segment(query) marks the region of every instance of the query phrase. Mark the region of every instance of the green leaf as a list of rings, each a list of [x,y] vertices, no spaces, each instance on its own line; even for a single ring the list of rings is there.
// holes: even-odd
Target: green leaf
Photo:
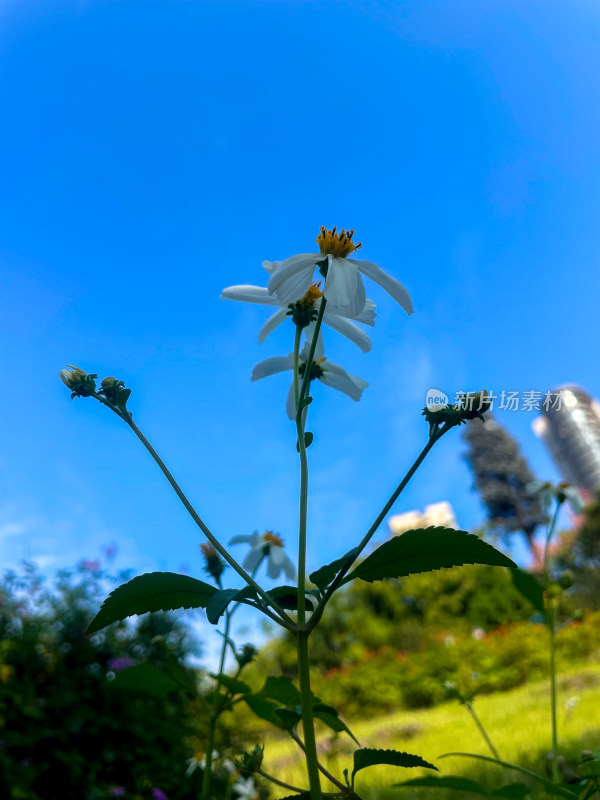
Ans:
[[[248,694],[252,692],[251,686],[240,680],[227,675],[220,675],[212,673],[208,674],[233,694]]]
[[[96,616],[87,629],[88,634],[96,632],[110,624],[133,615],[157,611],[164,611],[182,608],[205,608],[212,597],[217,591],[215,587],[189,576],[166,572],[154,572],[138,576],[114,590],[104,602]]]
[[[312,432],[305,432],[304,435],[304,444],[305,448],[309,447],[313,441],[314,436]],[[299,453],[300,450],[299,443],[297,440],[296,447],[296,448]]]
[[[309,791],[305,791],[281,798],[278,800],[311,800],[311,795]]]
[[[424,760],[420,756],[393,750],[383,750],[367,748],[354,751],[354,762],[353,777],[358,771],[368,767],[383,764],[409,768],[416,767],[423,767],[435,770],[438,770],[434,765]]]
[[[337,733],[346,732],[360,747],[360,743],[345,723],[340,719],[336,710],[322,704],[315,703],[313,706],[313,716],[321,721],[326,725]]]
[[[543,785],[549,795],[567,798],[577,798],[578,794],[564,786],[555,785],[548,780],[533,771],[512,763],[506,762],[486,756],[478,754],[458,752],[444,753],[440,758],[455,757],[462,757],[471,758],[483,761],[507,768],[513,769],[518,771]]]
[[[281,721],[274,713],[278,706],[276,703],[266,698],[259,693],[254,694],[244,695],[243,699],[256,716],[267,721],[281,729],[286,730]]]
[[[249,598],[256,597],[256,593],[252,586],[246,586],[240,589],[230,589],[216,590],[206,607],[207,618],[212,624],[216,624],[230,603],[235,600],[241,602],[246,602]]]
[[[158,668],[148,664],[141,664],[124,669],[118,672],[113,681],[109,682],[111,687],[133,691],[140,691],[154,696],[161,697],[177,689],[178,687],[176,682]]]
[[[309,580],[321,589],[325,589],[333,580],[337,574],[344,566],[347,562],[353,560],[355,555],[359,547],[354,547],[341,557],[330,563],[321,567],[309,575]]]
[[[258,694],[277,701],[286,706],[293,706],[300,702],[300,691],[293,683],[290,677],[283,676],[268,676],[263,687]]]
[[[545,617],[545,608],[543,591],[540,585],[533,575],[521,569],[514,569],[512,572],[512,578],[515,588],[531,603],[533,607]]]
[[[273,713],[281,722],[282,727],[286,730],[292,730],[298,725],[302,718],[302,716],[300,712],[293,709],[279,707],[274,709]]]
[[[346,583],[356,578],[370,582],[387,578],[393,578],[466,564],[480,564],[516,568],[514,562],[478,537],[465,531],[439,527],[432,527],[424,529],[410,530],[387,541],[380,546],[355,568],[341,583]]]
[[[267,594],[285,609],[293,610],[297,610],[298,606],[298,594],[297,587],[293,586],[280,586],[267,591]],[[310,606],[314,610],[316,603],[310,595],[315,593],[314,589],[312,593],[309,589],[305,596]]]
[[[306,396],[300,405],[300,409],[303,409],[307,407],[313,400],[314,399],[310,396]]]

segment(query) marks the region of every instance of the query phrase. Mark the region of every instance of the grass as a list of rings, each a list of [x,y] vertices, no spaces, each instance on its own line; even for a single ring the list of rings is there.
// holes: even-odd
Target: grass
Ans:
[[[346,720],[363,747],[394,749],[417,754],[439,767],[441,775],[455,774],[471,778],[490,788],[513,782],[528,782],[520,773],[466,758],[438,758],[442,754],[455,751],[491,755],[467,711],[456,702],[450,702],[431,709],[401,712],[365,721]],[[476,698],[475,708],[502,759],[544,774],[551,741],[550,722],[549,681],[543,681],[506,692]],[[561,754],[573,765],[582,749],[600,748],[600,663],[561,673],[558,681],[559,745]],[[424,800],[456,800],[465,796],[463,792],[408,788],[385,789],[392,784],[427,774],[427,770],[374,767],[359,773],[356,779],[356,790],[369,799]],[[270,737],[266,740],[264,769],[280,779],[297,786],[307,786],[301,754],[291,740]],[[345,735],[333,738],[320,729],[319,744],[324,766],[343,782],[342,769],[352,770],[353,742]],[[273,797],[283,797],[290,792],[276,790]],[[324,781],[323,788],[329,790],[334,787]],[[571,711],[566,704],[572,698],[579,699],[570,703]],[[545,797],[544,793],[531,796]]]

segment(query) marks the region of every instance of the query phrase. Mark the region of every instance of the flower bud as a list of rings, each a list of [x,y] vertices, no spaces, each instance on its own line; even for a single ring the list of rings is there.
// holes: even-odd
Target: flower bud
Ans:
[[[210,542],[205,542],[200,545],[200,549],[205,559],[205,570],[218,584],[222,574],[225,569],[225,564],[215,548]]]
[[[72,392],[71,397],[79,396],[84,397],[91,396],[96,390],[95,380],[98,374],[88,374],[78,367],[69,364],[70,369],[65,369],[61,370],[60,375],[62,381]]]
[[[236,766],[243,777],[247,777],[253,775],[261,768],[263,759],[264,748],[257,744],[256,744],[253,750],[247,751],[244,752],[241,758],[234,759],[235,766]]]
[[[238,664],[241,669],[251,662],[258,653],[258,649],[252,644],[245,644],[235,653],[235,657]]]
[[[573,574],[571,570],[566,570],[561,576],[558,582],[562,589],[566,590],[572,587],[574,583],[574,578]]]

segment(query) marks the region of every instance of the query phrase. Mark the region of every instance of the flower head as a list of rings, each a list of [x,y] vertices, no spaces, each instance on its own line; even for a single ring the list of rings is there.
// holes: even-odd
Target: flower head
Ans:
[[[278,296],[269,293],[268,289],[264,287],[248,285],[231,286],[224,289],[221,295],[222,298],[271,306],[280,308],[266,322],[259,332],[258,340],[261,344],[272,331],[288,318],[304,329],[306,337],[310,340],[314,331],[314,325],[322,298],[321,282],[309,283],[305,290],[297,295],[291,300],[281,301]],[[345,314],[329,301],[323,316],[323,323],[345,336],[358,346],[364,352],[371,350],[371,340],[361,329],[346,317],[351,317],[358,322],[373,326],[375,317],[375,304],[367,298],[359,314]],[[272,276],[275,272],[279,262],[264,261],[263,266]],[[320,334],[316,352],[323,352],[322,338]]]
[[[526,488],[528,493],[533,496],[537,496],[543,508],[548,509],[554,499],[561,506],[567,499],[574,514],[581,514],[585,508],[585,504],[577,488],[565,482],[555,485],[549,482],[544,482],[536,480],[527,484]]]
[[[319,253],[306,253],[293,256],[281,262],[274,262],[268,286],[269,293],[276,296],[282,304],[295,302],[307,292],[312,281],[316,267],[325,278],[324,295],[327,301],[337,309],[337,313],[355,318],[365,309],[366,295],[361,275],[369,277],[381,286],[411,315],[413,309],[411,300],[407,291],[401,284],[372,262],[366,261],[357,261],[347,257],[363,245],[353,242],[354,230],[343,230],[338,233],[336,227],[330,230],[323,226],[316,240],[319,247]]]
[[[338,365],[323,357],[313,361],[311,366],[310,381],[317,379],[322,383],[346,394],[354,400],[359,401],[363,390],[368,386],[367,382],[360,378],[351,375]],[[294,369],[294,362],[293,353],[285,357],[275,357],[264,360],[255,366],[250,380],[255,381],[276,373]],[[296,415],[294,388],[293,382],[288,392],[286,407],[288,417],[293,420]],[[305,372],[309,353],[308,342],[299,355],[299,373],[302,378]]]
[[[218,584],[226,565],[213,545],[209,542],[200,544],[200,548],[205,560],[205,570]]]
[[[78,367],[69,364],[70,369],[65,369],[61,370],[60,375],[61,379],[66,386],[72,390],[71,397],[73,398],[77,396],[84,397],[90,396],[96,391],[95,379],[98,377],[97,374],[88,374]]]
[[[296,577],[296,571],[294,565],[284,552],[284,543],[280,536],[271,531],[267,531],[261,536],[257,531],[250,535],[241,535],[231,538],[230,544],[246,543],[250,544],[250,550],[242,564],[245,569],[251,572],[257,569],[263,559],[267,558],[267,573],[270,578],[277,579],[282,571],[289,580],[293,581]]]
[[[242,798],[245,800],[257,800],[259,793],[252,776],[247,778],[239,778],[237,782],[233,786],[233,791],[236,792],[238,798]]]

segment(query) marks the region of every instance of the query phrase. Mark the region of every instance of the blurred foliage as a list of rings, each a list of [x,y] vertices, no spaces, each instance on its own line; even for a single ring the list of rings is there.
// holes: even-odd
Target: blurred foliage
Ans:
[[[594,498],[583,511],[581,524],[572,531],[564,532],[561,536],[561,545],[559,551],[559,557],[562,564],[572,570],[575,583],[574,592],[581,605],[588,608],[600,609],[600,490],[598,490]]]
[[[198,646],[175,615],[159,614],[144,615],[136,624],[120,623],[90,637],[84,633],[112,582],[97,561],[83,561],[74,573],[60,572],[55,586],[50,589],[32,564],[26,565],[22,574],[8,573],[0,585],[0,796],[17,800],[95,800],[111,797],[181,800],[197,796],[202,773],[185,779],[186,762],[193,754],[192,741],[197,734],[200,711],[195,675],[184,663],[187,657],[198,654]],[[122,677],[141,668],[133,688]],[[122,581],[130,576],[121,574],[115,578]]]
[[[535,610],[515,587],[509,570],[480,566],[465,567],[414,575],[401,580],[382,581],[370,584],[358,580],[334,595],[321,623],[311,635],[311,659],[314,666],[313,689],[324,701],[340,709],[348,718],[386,713],[395,709],[431,706],[446,699],[445,681],[455,681],[466,691],[492,692],[514,687],[548,675],[547,633],[544,627],[528,622]],[[558,636],[558,654],[565,664],[583,660],[600,650],[599,613],[565,628]],[[296,653],[291,639],[286,637],[271,642],[261,653],[254,669],[256,674],[272,671],[296,677]],[[574,602],[567,592],[563,600],[564,616],[568,615]]]

